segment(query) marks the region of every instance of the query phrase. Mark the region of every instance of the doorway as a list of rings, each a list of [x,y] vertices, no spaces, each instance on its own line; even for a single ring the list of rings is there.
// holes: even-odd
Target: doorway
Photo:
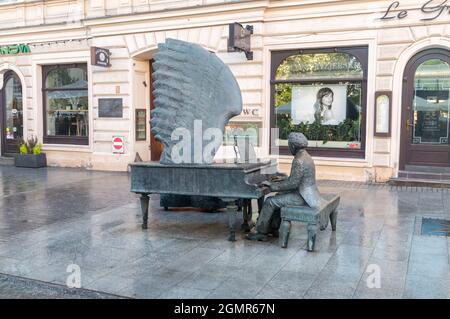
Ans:
[[[450,150],[449,135],[450,125],[449,121],[450,105],[450,51],[443,49],[428,49],[415,55],[406,66],[404,76],[404,85],[402,102],[400,170],[404,170],[410,167],[436,167],[441,168],[450,167]]]
[[[19,77],[12,71],[8,71],[4,74],[3,87],[0,92],[0,110],[1,140],[1,153],[5,156],[9,156],[19,152],[20,141],[23,139],[23,106],[22,85]]]

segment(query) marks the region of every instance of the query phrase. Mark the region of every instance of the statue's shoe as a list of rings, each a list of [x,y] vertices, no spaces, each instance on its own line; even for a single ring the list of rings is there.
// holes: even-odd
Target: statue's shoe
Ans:
[[[253,241],[266,241],[268,240],[267,235],[259,233],[251,233],[246,236],[246,239]]]
[[[273,230],[270,234],[271,236],[275,238],[279,238],[279,231],[277,230]]]

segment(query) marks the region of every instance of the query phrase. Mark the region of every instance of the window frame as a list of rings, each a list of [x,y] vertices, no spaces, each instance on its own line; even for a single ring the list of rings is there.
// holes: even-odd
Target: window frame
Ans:
[[[147,139],[147,110],[145,109],[136,109],[135,112],[135,141],[139,142],[142,141],[146,141]],[[139,138],[139,131],[138,127],[139,121],[138,123],[139,116],[137,115],[141,112],[143,112],[143,116],[144,120],[145,125],[144,132],[145,133],[143,138]]]
[[[368,66],[368,60],[369,46],[353,46],[351,47],[334,47],[307,49],[300,49],[276,51],[271,52],[270,103],[270,128],[277,128],[276,123],[275,101],[277,84],[296,84],[301,85],[328,84],[328,85],[348,82],[353,83],[361,83],[361,109],[361,149],[343,149],[327,147],[308,147],[307,150],[312,156],[323,157],[346,158],[364,159],[366,155],[366,143],[367,127],[366,122],[367,114],[367,100],[368,94],[367,90]],[[279,66],[290,56],[304,54],[320,54],[323,53],[344,53],[352,55],[358,59],[361,65],[363,73],[362,79],[347,78],[315,80],[276,80],[276,73]],[[279,146],[273,145],[274,141],[270,131],[270,154],[292,155],[287,146]]]
[[[47,133],[47,93],[57,91],[86,91],[89,98],[89,85],[89,84],[84,88],[46,88],[46,80],[50,72],[51,72],[59,68],[78,68],[83,69],[86,73],[87,79],[89,82],[87,63],[72,63],[68,64],[42,65],[42,84],[43,114],[43,144],[59,144],[82,145],[89,145],[89,127],[88,125],[87,136],[49,136]],[[87,114],[89,119],[89,99],[88,100],[88,110]]]

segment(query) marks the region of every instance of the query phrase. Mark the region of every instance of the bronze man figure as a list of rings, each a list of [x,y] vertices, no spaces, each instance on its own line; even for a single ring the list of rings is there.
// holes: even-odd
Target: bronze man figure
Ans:
[[[321,197],[316,184],[315,173],[315,166],[313,160],[305,149],[308,145],[308,141],[302,133],[290,133],[288,143],[291,153],[295,156],[292,165],[290,176],[279,181],[273,182],[264,182],[262,185],[269,187],[271,191],[280,193],[266,199],[256,225],[256,233],[248,234],[247,239],[263,241],[267,239],[267,235],[271,233],[276,234],[280,226],[281,219],[280,214],[280,208],[288,206],[302,206],[307,205],[313,208],[319,207],[323,200]]]

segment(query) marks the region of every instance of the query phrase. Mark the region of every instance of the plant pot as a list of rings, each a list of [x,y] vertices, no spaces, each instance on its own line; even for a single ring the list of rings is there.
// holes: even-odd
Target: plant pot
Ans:
[[[37,155],[31,154],[15,154],[14,159],[15,165],[16,167],[35,168],[47,167],[46,155],[45,153],[42,153]]]

